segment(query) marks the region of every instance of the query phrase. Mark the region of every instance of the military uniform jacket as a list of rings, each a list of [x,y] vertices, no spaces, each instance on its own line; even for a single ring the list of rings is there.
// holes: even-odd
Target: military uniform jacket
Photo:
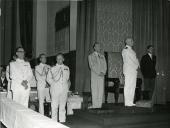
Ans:
[[[23,80],[27,80],[28,81],[28,85],[30,88],[30,81],[33,75],[31,67],[29,63],[30,62],[26,62],[23,60],[18,59],[15,61],[10,63],[10,77],[12,82],[11,85],[11,90],[15,89],[17,86],[21,86],[19,87],[23,86],[21,84]]]
[[[136,53],[134,51],[130,46],[126,45],[127,46],[123,49],[122,53],[123,61],[123,73],[125,74],[131,72],[136,72],[139,66],[139,62],[136,56]]]
[[[52,67],[49,71],[47,77],[47,82],[51,85],[51,89],[55,89],[59,91],[62,90],[67,90],[68,92],[69,80],[70,74],[69,67],[63,64],[61,65],[56,64],[56,66]]]
[[[48,71],[50,68],[50,66],[49,65],[40,63],[40,64],[35,67],[35,75],[37,82],[37,87],[40,88],[45,88],[45,87],[47,83],[46,84],[47,81],[46,80]]]

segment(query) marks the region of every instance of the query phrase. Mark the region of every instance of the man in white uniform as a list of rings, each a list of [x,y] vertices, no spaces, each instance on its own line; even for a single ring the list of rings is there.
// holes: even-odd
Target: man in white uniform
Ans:
[[[101,54],[100,44],[99,43],[95,43],[93,47],[94,48],[94,52],[93,53],[89,55],[88,60],[89,60],[89,64],[91,72],[91,85],[92,101],[92,106],[89,108],[100,108],[102,107],[102,103],[104,94],[104,77],[106,73],[107,68],[106,63],[106,62],[105,58],[103,54]]]
[[[8,81],[7,92],[7,98],[12,99],[12,95],[11,86],[11,81],[10,74],[9,70],[10,72],[9,65],[7,65],[6,70],[6,77]],[[16,61],[17,56],[15,55],[13,55],[11,62]]]
[[[49,88],[46,80],[48,71],[49,71],[50,67],[50,66],[46,64],[46,55],[44,54],[40,54],[39,57],[40,62],[39,65],[38,64],[35,68],[35,75],[37,82],[37,87],[39,102],[39,112],[44,115],[44,100],[46,99],[47,101],[50,100]]]
[[[63,64],[64,58],[63,53],[62,55],[61,53],[56,56],[57,64],[50,69],[47,76],[47,80],[50,85],[51,98],[52,118],[53,119],[60,122],[65,122],[66,120],[66,111],[65,109],[67,98],[68,93],[69,89],[70,82],[69,80],[70,74],[69,67]],[[59,108],[59,120],[58,117],[58,106]]]
[[[134,44],[133,39],[129,38],[128,37],[125,41],[126,45],[124,49],[122,50],[123,64],[123,72],[125,79],[124,94],[125,106],[135,106],[134,101],[134,97],[136,85],[137,74],[137,70],[139,66],[139,62],[136,56],[136,54],[134,50],[132,48]]]
[[[16,53],[17,57],[16,61],[10,63],[10,71],[11,85],[11,89],[13,93],[13,100],[17,102],[26,107],[28,107],[29,96],[30,90],[30,81],[33,75],[30,64],[24,60],[25,54],[24,48],[20,47],[18,49],[17,47]]]

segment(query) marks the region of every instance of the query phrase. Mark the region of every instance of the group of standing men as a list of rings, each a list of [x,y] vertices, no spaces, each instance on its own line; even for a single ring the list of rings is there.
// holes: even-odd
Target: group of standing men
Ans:
[[[136,84],[138,70],[140,67],[144,80],[144,94],[143,96],[145,100],[152,100],[152,98],[155,86],[156,70],[155,68],[156,64],[156,57],[153,53],[153,45],[148,45],[147,47],[147,51],[146,55],[142,56],[141,62],[139,63],[138,59],[134,50],[133,51],[134,42],[132,38],[127,38],[125,41],[125,47],[122,51],[123,65],[124,85],[124,105],[128,107],[133,106],[135,106],[134,99],[135,94]],[[101,108],[104,94],[104,78],[107,69],[105,57],[104,56],[101,52],[100,44],[96,42],[94,45],[94,52],[88,56],[89,64],[89,65],[91,72],[91,85],[92,101],[92,106],[88,107],[90,108]]]
[[[62,53],[58,53],[56,57],[57,64],[52,67],[46,64],[46,55],[44,54],[40,54],[39,58],[40,62],[35,68],[35,76],[37,83],[37,87],[39,103],[39,112],[44,115],[44,100],[47,99],[47,100],[51,98],[52,119],[53,119],[60,122],[65,122],[66,118],[65,114],[66,112],[65,108],[67,99],[67,94],[69,89],[70,83],[70,79],[69,81],[70,74],[69,67],[63,64],[64,60],[64,57]],[[30,92],[30,85],[33,75],[33,73],[30,65],[29,62],[28,62],[24,60],[25,56],[25,52],[23,48],[19,46],[16,50],[16,60],[11,62],[10,63],[8,67],[7,76],[8,76],[10,85],[8,90],[12,90],[12,99],[18,103],[26,107],[28,107],[29,96]],[[59,109],[59,118],[58,115],[58,107]]]
[[[70,74],[69,67],[63,64],[64,60],[64,56],[60,53],[55,57],[57,62],[55,66],[51,67],[46,64],[46,54],[40,54],[39,59],[40,63],[35,68],[35,77],[37,81],[37,86],[39,102],[39,112],[44,115],[44,100],[51,98],[52,119],[56,120],[60,122],[65,122],[66,118],[66,112],[65,108],[67,99],[67,94],[69,90],[70,82],[69,78]],[[134,97],[136,85],[137,73],[138,68],[140,68],[144,78],[144,85],[145,95],[151,100],[153,94],[155,83],[156,72],[155,68],[156,62],[156,56],[153,55],[153,46],[149,45],[147,48],[147,54],[143,56],[140,64],[133,49],[134,42],[132,38],[127,38],[125,41],[126,47],[122,50],[123,64],[123,72],[125,80],[124,91],[124,102],[125,106],[134,106]],[[7,67],[7,78],[9,83],[8,90],[12,90],[12,99],[28,108],[29,95],[30,91],[30,85],[33,74],[30,64],[24,60],[25,54],[25,50],[21,47],[16,48],[16,57],[13,62],[12,60]],[[88,56],[89,66],[91,70],[91,82],[92,102],[92,106],[89,108],[101,108],[102,106],[104,91],[104,78],[106,73],[107,67],[105,58],[101,51],[100,43],[95,43],[93,47],[94,48],[94,52]],[[58,116],[58,106],[59,108],[59,119]]]

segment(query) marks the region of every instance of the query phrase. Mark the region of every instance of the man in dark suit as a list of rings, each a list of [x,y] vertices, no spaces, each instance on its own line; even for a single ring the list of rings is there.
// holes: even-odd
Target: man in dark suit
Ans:
[[[7,91],[7,86],[8,82],[6,78],[6,72],[4,68],[1,70],[0,83],[0,88],[2,89],[6,89]]]
[[[142,74],[144,78],[144,91],[143,95],[144,93],[143,98],[146,100],[151,100],[152,98],[155,86],[156,70],[155,65],[156,67],[156,57],[157,56],[153,55],[153,45],[148,45],[147,48],[147,54],[142,57],[140,65]]]

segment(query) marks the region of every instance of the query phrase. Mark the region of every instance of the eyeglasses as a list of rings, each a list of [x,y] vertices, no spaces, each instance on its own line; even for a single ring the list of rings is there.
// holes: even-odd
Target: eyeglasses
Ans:
[[[25,51],[16,51],[20,53],[25,53]]]

